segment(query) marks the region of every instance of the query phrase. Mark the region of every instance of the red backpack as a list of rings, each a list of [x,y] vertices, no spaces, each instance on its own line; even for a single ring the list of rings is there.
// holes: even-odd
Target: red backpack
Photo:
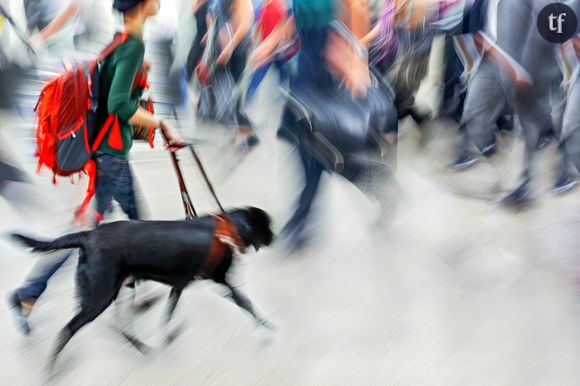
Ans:
[[[94,191],[96,176],[96,166],[92,158],[93,153],[99,148],[106,134],[110,129],[109,146],[122,149],[121,133],[117,115],[109,115],[104,124],[98,128],[99,118],[97,114],[100,91],[100,73],[98,64],[109,56],[119,46],[127,40],[127,34],[118,34],[95,60],[73,66],[65,62],[66,72],[50,81],[41,91],[36,108],[36,134],[37,150],[35,154],[38,159],[38,172],[43,165],[52,170],[54,184],[57,176],[69,176],[85,174],[89,175],[89,185],[86,196],[82,204],[75,212],[75,219],[80,220],[86,212]],[[147,87],[146,75],[141,70],[137,75],[133,87]],[[149,140],[151,144],[153,128],[149,128]]]

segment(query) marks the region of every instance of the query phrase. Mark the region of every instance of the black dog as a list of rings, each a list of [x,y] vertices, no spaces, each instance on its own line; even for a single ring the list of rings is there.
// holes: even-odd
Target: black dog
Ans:
[[[185,287],[197,278],[210,279],[227,287],[234,302],[253,316],[257,323],[267,327],[267,322],[256,314],[249,300],[228,283],[226,275],[232,263],[234,249],[244,251],[247,246],[252,246],[257,250],[263,245],[268,246],[273,240],[269,216],[260,209],[252,207],[230,211],[220,216],[208,216],[185,221],[122,221],[102,225],[91,231],[70,234],[49,242],[38,241],[15,233],[16,239],[37,251],[51,251],[63,249],[81,248],[76,277],[78,295],[80,299],[80,311],[60,332],[55,349],[49,361],[49,371],[53,367],[59,353],[78,330],[98,317],[115,299],[126,278],[132,277],[138,280],[152,280],[172,286],[166,320],[170,320],[182,292]],[[124,332],[125,337],[139,349],[146,346],[134,336]]]

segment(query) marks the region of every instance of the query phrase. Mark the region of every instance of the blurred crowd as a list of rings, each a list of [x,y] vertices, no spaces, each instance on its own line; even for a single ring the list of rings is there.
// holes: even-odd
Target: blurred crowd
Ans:
[[[184,142],[179,132],[162,123],[192,111],[197,120],[227,127],[228,149],[233,150],[239,163],[262,142],[251,113],[265,77],[273,69],[281,88],[276,91],[285,102],[277,136],[295,148],[303,176],[300,195],[281,232],[280,242],[293,250],[307,245],[311,207],[324,172],[340,175],[380,203],[377,219],[383,219],[390,203],[384,189],[394,182],[399,122],[409,116],[423,132],[434,122],[445,122],[457,138],[454,154],[449,154],[448,171],[458,173],[492,157],[499,151],[498,135],[514,136],[525,143],[519,181],[500,202],[510,208],[525,209],[534,198],[532,185],[539,150],[556,141],[558,157],[553,176],[553,193],[562,194],[575,188],[580,162],[580,32],[562,44],[545,40],[537,26],[541,9],[555,1],[541,0],[263,0],[143,0],[139,1],[81,0],[0,0],[0,118],[16,114],[33,124],[37,96],[45,82],[64,71],[63,60],[85,60],[95,58],[119,31],[132,34],[139,21],[152,17],[137,39],[143,42],[156,114],[116,111],[123,121],[122,129],[132,130],[137,124],[161,127],[169,138],[168,147]],[[103,217],[115,199],[131,219],[138,219],[128,162],[129,145],[122,154],[102,147],[102,175],[110,176],[109,156],[128,163],[113,174],[124,178],[109,184],[120,187],[104,198],[97,181],[97,215]],[[26,317],[45,288],[48,280],[69,255],[44,264],[10,299],[20,310],[20,316]],[[436,41],[442,41],[443,75],[437,92],[438,108],[430,113],[418,107],[415,96],[428,75]],[[5,148],[0,148],[0,195],[9,184],[26,182],[25,174],[8,156]],[[580,0],[558,1],[571,7],[580,17]],[[11,134],[0,120],[0,133],[5,143]],[[103,67],[114,73],[118,68],[104,59]]]

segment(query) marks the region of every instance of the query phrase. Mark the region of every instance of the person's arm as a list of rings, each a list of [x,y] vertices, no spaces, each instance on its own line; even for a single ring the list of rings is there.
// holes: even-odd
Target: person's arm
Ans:
[[[254,15],[253,6],[251,0],[236,0],[233,5],[232,16],[233,25],[236,27],[232,38],[228,44],[223,48],[217,60],[217,64],[224,64],[228,63],[235,49],[239,45],[250,30],[254,19]]]
[[[58,32],[65,24],[68,20],[75,16],[79,8],[77,1],[73,0],[65,9],[56,16],[54,20],[43,29],[38,35],[42,40],[46,40]]]
[[[452,41],[454,45],[455,50],[457,54],[464,66],[464,69],[462,77],[465,84],[469,84],[474,68],[475,64],[475,60],[470,51],[467,44],[468,44],[465,39],[473,38],[470,36],[456,35],[458,36],[453,36]]]
[[[132,45],[130,46],[121,47],[122,51],[117,59],[115,69],[109,92],[107,103],[107,109],[110,114],[116,114],[121,120],[126,121],[133,125],[148,127],[161,128],[170,141],[180,144],[184,140],[158,118],[131,100],[132,87],[136,75],[141,65],[141,59],[144,54],[144,49],[142,45]]]
[[[268,62],[269,60],[280,43],[291,36],[295,31],[294,17],[290,16],[286,21],[277,25],[270,35],[261,42],[254,50],[250,58],[250,62],[259,67]]]
[[[343,21],[345,24],[358,39],[361,39],[369,33],[370,27],[370,7],[369,0],[343,0]]]
[[[372,28],[370,32],[363,37],[360,41],[363,46],[368,49],[369,45],[379,36],[380,32],[380,28],[381,28],[379,23],[375,23],[377,24]]]
[[[482,32],[478,32],[473,35],[474,41],[483,55],[487,55],[492,60],[504,71],[508,74],[516,86],[516,87],[521,88],[527,87],[531,85],[533,81],[525,69],[511,57],[498,47],[494,45],[482,35]]]
[[[578,66],[578,58],[575,50],[573,41],[567,41],[559,47],[558,54],[557,58],[561,68],[563,74],[563,78],[562,85],[566,94],[567,94],[569,90],[574,77],[575,65]]]
[[[337,32],[331,34],[324,53],[326,61],[332,70],[344,79],[345,83],[354,96],[364,95],[370,84],[370,77],[366,52],[361,53],[361,47],[364,51],[364,47],[360,45],[359,39],[368,34],[370,27],[370,9],[368,0],[342,0],[342,18],[343,22],[350,31],[354,37],[355,42],[349,41]]]

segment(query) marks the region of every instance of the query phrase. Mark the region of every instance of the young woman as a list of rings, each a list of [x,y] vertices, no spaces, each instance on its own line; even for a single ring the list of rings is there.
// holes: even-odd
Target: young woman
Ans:
[[[115,0],[113,7],[124,15],[124,33],[128,35],[126,41],[101,63],[101,94],[103,99],[100,104],[103,108],[105,116],[112,115],[119,124],[109,130],[96,154],[97,178],[95,189],[97,212],[95,223],[100,222],[114,200],[118,202],[129,219],[138,219],[139,215],[134,192],[132,174],[128,159],[128,155],[132,145],[132,138],[135,125],[160,128],[167,139],[166,147],[173,152],[184,145],[182,138],[157,117],[138,105],[142,90],[133,87],[136,78],[142,69],[145,48],[142,39],[145,22],[148,18],[157,14],[159,7],[159,0]],[[10,294],[9,303],[17,319],[17,325],[20,331],[26,334],[30,332],[27,318],[36,302],[45,290],[48,281],[71,254],[67,253],[54,259],[41,259],[21,287]]]
[[[216,59],[216,65],[225,67],[231,74],[237,87],[242,80],[251,43],[251,29],[254,18],[253,6],[251,0],[211,0],[210,5],[211,20],[219,32],[216,36],[219,49]],[[237,105],[238,136],[241,140],[241,147],[247,152],[257,145],[259,141],[253,130],[250,120],[242,110],[241,97],[238,98]],[[231,34],[226,32],[230,30]]]

